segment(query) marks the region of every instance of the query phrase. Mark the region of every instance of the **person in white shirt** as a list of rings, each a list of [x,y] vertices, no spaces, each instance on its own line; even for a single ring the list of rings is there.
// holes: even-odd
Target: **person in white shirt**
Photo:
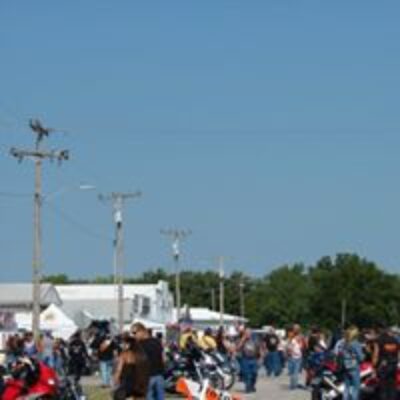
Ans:
[[[299,375],[301,370],[303,355],[303,340],[301,336],[301,329],[299,325],[295,324],[292,328],[288,333],[288,338],[286,350],[288,361],[288,369],[290,380],[290,389],[293,390],[299,388]]]

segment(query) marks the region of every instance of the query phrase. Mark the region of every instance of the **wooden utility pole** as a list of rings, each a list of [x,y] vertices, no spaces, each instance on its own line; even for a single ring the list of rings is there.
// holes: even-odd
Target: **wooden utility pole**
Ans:
[[[111,201],[113,208],[115,228],[115,238],[113,241],[113,247],[114,251],[113,258],[113,263],[114,283],[117,288],[117,315],[119,331],[122,333],[124,329],[124,259],[123,252],[124,254],[123,239],[123,205],[126,200],[141,196],[141,192],[138,192],[131,193],[113,192],[108,195],[98,195],[100,201]]]
[[[212,311],[215,311],[216,309],[216,291],[213,287],[211,290],[211,307]]]
[[[221,257],[218,257],[219,280],[219,299],[220,319],[220,326],[223,327],[224,325],[224,312],[225,314],[224,305],[225,301],[224,296],[224,280],[225,276],[224,265],[225,259],[223,256],[219,256]]]
[[[39,120],[30,120],[29,124],[31,129],[36,136],[35,146],[35,150],[22,150],[14,148],[10,149],[10,154],[16,158],[21,162],[26,158],[33,160],[35,164],[35,178],[34,201],[34,213],[33,217],[34,233],[34,240],[32,264],[32,330],[35,338],[38,339],[40,332],[40,301],[41,293],[40,285],[42,269],[42,240],[41,217],[41,208],[43,200],[42,193],[42,160],[47,159],[51,161],[57,160],[59,163],[69,159],[69,150],[59,150],[45,151],[41,149],[41,144],[44,138],[49,136],[55,130],[51,128],[45,128]]]
[[[181,257],[180,249],[180,245],[182,240],[183,240],[192,233],[190,230],[168,229],[163,229],[159,232],[163,235],[170,237],[172,240],[172,256],[174,261],[175,267],[175,302],[177,322],[180,323],[181,313],[181,291],[180,268],[180,255]]]
[[[239,287],[240,293],[239,291],[240,297],[240,316],[243,318],[245,318],[245,307],[244,290],[244,284],[243,280],[239,283]]]

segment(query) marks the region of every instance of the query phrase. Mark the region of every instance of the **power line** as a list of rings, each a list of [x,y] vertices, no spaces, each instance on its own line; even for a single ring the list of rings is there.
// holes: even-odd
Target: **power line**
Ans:
[[[46,207],[56,215],[60,217],[63,220],[68,223],[82,233],[88,236],[104,241],[111,242],[112,238],[104,234],[95,231],[90,228],[79,222],[73,217],[60,208],[51,203],[46,203]]]
[[[0,192],[0,197],[4,197],[19,198],[25,198],[30,197],[34,194],[32,193],[23,193],[5,192]]]

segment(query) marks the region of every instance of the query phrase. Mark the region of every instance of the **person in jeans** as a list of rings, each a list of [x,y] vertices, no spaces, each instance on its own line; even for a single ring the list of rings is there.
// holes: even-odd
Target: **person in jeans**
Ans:
[[[274,328],[271,327],[268,332],[265,338],[265,344],[266,354],[264,360],[264,365],[268,376],[272,376],[271,375],[276,377],[280,375],[282,368],[281,363],[281,359],[278,351],[279,343],[280,342],[279,338],[275,332]]]
[[[300,326],[295,324],[292,329],[288,333],[288,338],[286,351],[287,355],[288,371],[290,379],[290,389],[293,390],[299,388],[299,377],[302,365],[303,355],[303,339],[302,341]]]
[[[100,372],[102,384],[103,387],[110,387],[111,383],[112,373],[113,369],[114,359],[116,348],[115,344],[113,340],[109,334],[108,334],[101,338],[98,350],[98,356]]]
[[[376,369],[379,380],[378,395],[380,400],[393,400],[397,399],[396,380],[397,368],[399,360],[400,344],[397,337],[392,329],[387,329],[382,332],[374,346],[373,357],[373,363]]]
[[[350,327],[345,333],[345,339],[339,353],[339,361],[343,374],[345,386],[345,390],[343,396],[343,400],[359,400],[361,380],[360,377],[360,364],[363,359],[363,354],[361,345],[357,338],[358,338],[359,332],[356,327]]]
[[[164,371],[163,350],[161,341],[151,336],[148,330],[142,323],[135,323],[132,325],[131,332],[132,336],[137,340],[143,349],[149,361],[149,371],[150,379],[147,394],[147,400],[164,400],[165,397],[164,392],[164,379],[163,377]]]
[[[243,380],[245,384],[245,389],[246,393],[256,392],[256,386],[258,371],[258,359],[260,356],[260,350],[258,344],[252,337],[250,329],[246,329],[238,345],[238,351],[241,355],[241,366],[242,370]]]

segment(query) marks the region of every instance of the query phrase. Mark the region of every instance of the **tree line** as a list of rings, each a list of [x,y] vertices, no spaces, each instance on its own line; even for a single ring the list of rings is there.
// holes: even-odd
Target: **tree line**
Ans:
[[[246,316],[254,328],[272,324],[278,327],[283,327],[295,322],[308,326],[316,325],[328,329],[339,328],[343,322],[361,327],[367,327],[383,325],[398,325],[400,318],[400,276],[387,272],[374,263],[355,254],[339,254],[334,257],[323,257],[313,265],[309,266],[302,264],[284,265],[261,277],[250,276],[241,271],[235,271],[224,277],[225,297],[225,312],[240,315],[240,284],[243,289]],[[192,307],[214,307],[212,291],[218,295],[219,275],[214,271],[200,271],[184,270],[181,274],[182,303]],[[161,279],[168,282],[173,293],[175,288],[175,275],[159,268],[144,272],[138,277],[126,277],[125,283],[154,283]],[[63,274],[44,277],[44,281],[56,284],[81,283],[112,283],[113,277],[98,277],[92,280],[74,280]]]

